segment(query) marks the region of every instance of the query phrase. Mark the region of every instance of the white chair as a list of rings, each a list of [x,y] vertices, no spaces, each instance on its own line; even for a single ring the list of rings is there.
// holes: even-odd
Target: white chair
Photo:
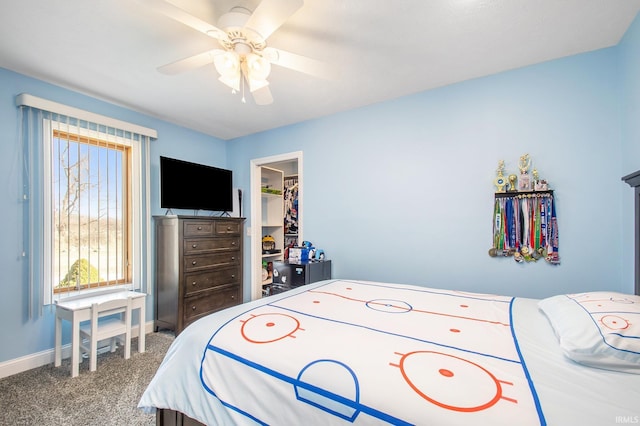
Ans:
[[[124,336],[124,358],[129,360],[131,349],[131,326],[132,306],[131,297],[117,299],[91,305],[91,318],[88,324],[80,326],[80,346],[79,350],[84,350],[89,353],[90,361],[90,371],[96,371],[98,342],[107,339],[111,339],[111,352],[115,352],[117,337]],[[84,338],[90,342],[88,346],[84,344]],[[113,316],[107,319],[99,320],[99,319],[106,316]]]

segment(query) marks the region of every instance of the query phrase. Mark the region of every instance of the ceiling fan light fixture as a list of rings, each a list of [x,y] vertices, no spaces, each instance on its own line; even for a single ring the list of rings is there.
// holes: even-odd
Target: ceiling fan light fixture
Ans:
[[[262,57],[253,53],[251,53],[246,55],[247,71],[251,79],[260,80],[266,80],[270,73],[271,69],[271,65],[269,61]]]
[[[267,78],[270,72],[271,67],[269,62],[265,59],[258,55],[252,53],[245,56],[241,62],[241,70],[248,84],[250,92],[253,92],[269,85]]]
[[[240,74],[240,59],[238,55],[233,52],[225,52],[225,53],[214,56],[214,65],[219,74],[223,77],[228,78],[232,78]]]

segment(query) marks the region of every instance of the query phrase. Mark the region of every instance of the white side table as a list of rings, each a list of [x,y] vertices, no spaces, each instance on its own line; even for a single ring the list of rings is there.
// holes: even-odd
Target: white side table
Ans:
[[[79,373],[80,353],[80,336],[79,331],[80,323],[90,319],[90,309],[92,304],[120,298],[132,297],[132,309],[139,309],[138,340],[138,352],[145,352],[145,316],[146,294],[141,292],[121,290],[113,290],[93,294],[89,296],[79,296],[56,302],[55,321],[55,361],[54,365],[57,367],[61,365],[62,325],[62,320],[70,321],[72,325],[71,362],[71,376],[76,377]]]

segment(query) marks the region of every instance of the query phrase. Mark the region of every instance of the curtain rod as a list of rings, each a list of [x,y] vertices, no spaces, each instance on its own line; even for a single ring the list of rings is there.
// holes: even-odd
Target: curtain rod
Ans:
[[[23,106],[27,106],[87,121],[104,125],[157,139],[158,135],[156,130],[119,120],[109,117],[79,109],[28,94],[23,93],[16,96],[16,104],[18,107]]]

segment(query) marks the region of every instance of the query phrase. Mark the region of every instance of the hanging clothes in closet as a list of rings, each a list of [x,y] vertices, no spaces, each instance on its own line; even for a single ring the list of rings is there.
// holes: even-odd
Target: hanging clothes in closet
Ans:
[[[284,206],[285,214],[284,218],[285,238],[285,245],[286,247],[299,245],[298,244],[298,177],[297,176],[285,177],[284,187]]]

